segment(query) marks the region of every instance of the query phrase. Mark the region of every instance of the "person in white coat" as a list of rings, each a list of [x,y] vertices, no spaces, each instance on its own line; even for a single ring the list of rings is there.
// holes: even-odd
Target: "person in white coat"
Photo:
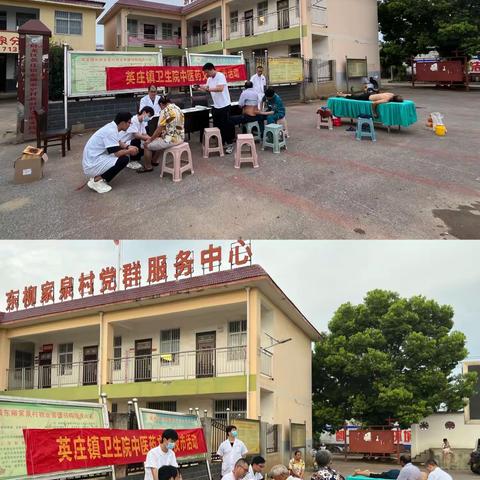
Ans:
[[[222,468],[221,472],[223,476],[233,471],[233,469],[237,461],[245,457],[248,452],[248,449],[242,441],[238,439],[238,432],[235,425],[230,425],[226,427],[227,439],[219,445],[217,453],[222,459]],[[247,472],[248,470],[248,463],[247,465]]]
[[[248,462],[241,457],[234,465],[232,471],[222,476],[222,480],[238,480],[245,479],[248,471]]]
[[[255,75],[251,76],[250,80],[253,84],[253,88],[256,92],[258,96],[258,106],[261,110],[261,106],[265,93],[266,83],[266,79],[263,73],[263,66],[258,64]]]
[[[139,110],[143,110],[141,109],[146,106],[152,107],[154,111],[154,115],[156,116],[160,115],[160,106],[158,102],[159,96],[157,93],[157,87],[154,85],[150,85],[148,90],[148,94],[141,98]]]

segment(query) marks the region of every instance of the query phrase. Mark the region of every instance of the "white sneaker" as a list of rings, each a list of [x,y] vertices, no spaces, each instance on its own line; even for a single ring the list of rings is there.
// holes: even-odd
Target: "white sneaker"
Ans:
[[[138,161],[131,161],[127,164],[127,168],[129,168],[133,170],[137,170],[143,167],[142,166]]]
[[[228,144],[230,145],[226,145],[225,149],[225,153],[227,154],[231,154],[233,152],[234,148],[233,144]]]
[[[94,178],[90,178],[90,179],[87,184],[89,188],[99,193],[106,193],[113,189],[112,188],[104,179],[102,179],[98,181],[94,181]]]

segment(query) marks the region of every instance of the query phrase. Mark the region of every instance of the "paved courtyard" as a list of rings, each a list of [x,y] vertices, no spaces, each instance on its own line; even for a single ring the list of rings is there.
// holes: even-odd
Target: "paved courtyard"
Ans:
[[[323,102],[287,106],[287,116],[290,133],[287,152],[276,155],[258,148],[260,169],[243,166],[240,171],[233,168],[234,155],[202,159],[197,134],[192,135],[191,144],[196,174],[186,175],[181,183],[173,183],[170,176],[160,180],[158,172],[140,175],[130,170],[123,171],[112,182],[113,191],[100,195],[88,189],[76,190],[84,181],[81,166],[82,149],[92,132],[73,136],[71,152],[63,159],[58,147],[51,147],[44,180],[25,185],[14,185],[13,180],[13,162],[21,154],[22,145],[0,144],[0,238],[32,239],[53,238],[232,238],[240,236],[247,238],[394,239],[411,238],[433,239],[480,238],[480,132],[478,110],[480,91],[467,92],[420,88],[396,87],[395,91],[416,102],[419,121],[412,127],[388,134],[385,128],[377,128],[377,143],[354,141],[354,133],[346,131],[347,124],[332,131],[316,129],[316,110]],[[447,137],[438,137],[424,127],[428,112],[438,111],[444,114],[448,132]],[[7,110],[0,105],[1,130],[15,123],[6,119]]]

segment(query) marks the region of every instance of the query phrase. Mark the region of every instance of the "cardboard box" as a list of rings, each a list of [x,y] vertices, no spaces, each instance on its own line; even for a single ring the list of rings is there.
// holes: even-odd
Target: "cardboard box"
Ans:
[[[48,158],[43,149],[39,149],[34,147],[27,147],[23,152],[21,157],[15,161],[15,165],[14,183],[19,184],[30,183],[39,180],[43,177],[43,173],[44,165]]]

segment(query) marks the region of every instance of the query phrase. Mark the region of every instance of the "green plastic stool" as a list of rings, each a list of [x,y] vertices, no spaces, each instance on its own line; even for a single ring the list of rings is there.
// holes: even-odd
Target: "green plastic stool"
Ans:
[[[259,122],[257,121],[253,121],[255,122],[250,122],[246,124],[245,125],[247,134],[252,134],[254,138],[254,141],[261,141],[260,130]],[[256,129],[256,133],[254,133],[253,129]]]
[[[285,137],[283,125],[275,124],[267,124],[265,127],[262,148],[262,150],[265,150],[265,147],[273,147],[273,153],[280,153],[281,147],[285,147],[285,150],[287,150],[286,139]]]

